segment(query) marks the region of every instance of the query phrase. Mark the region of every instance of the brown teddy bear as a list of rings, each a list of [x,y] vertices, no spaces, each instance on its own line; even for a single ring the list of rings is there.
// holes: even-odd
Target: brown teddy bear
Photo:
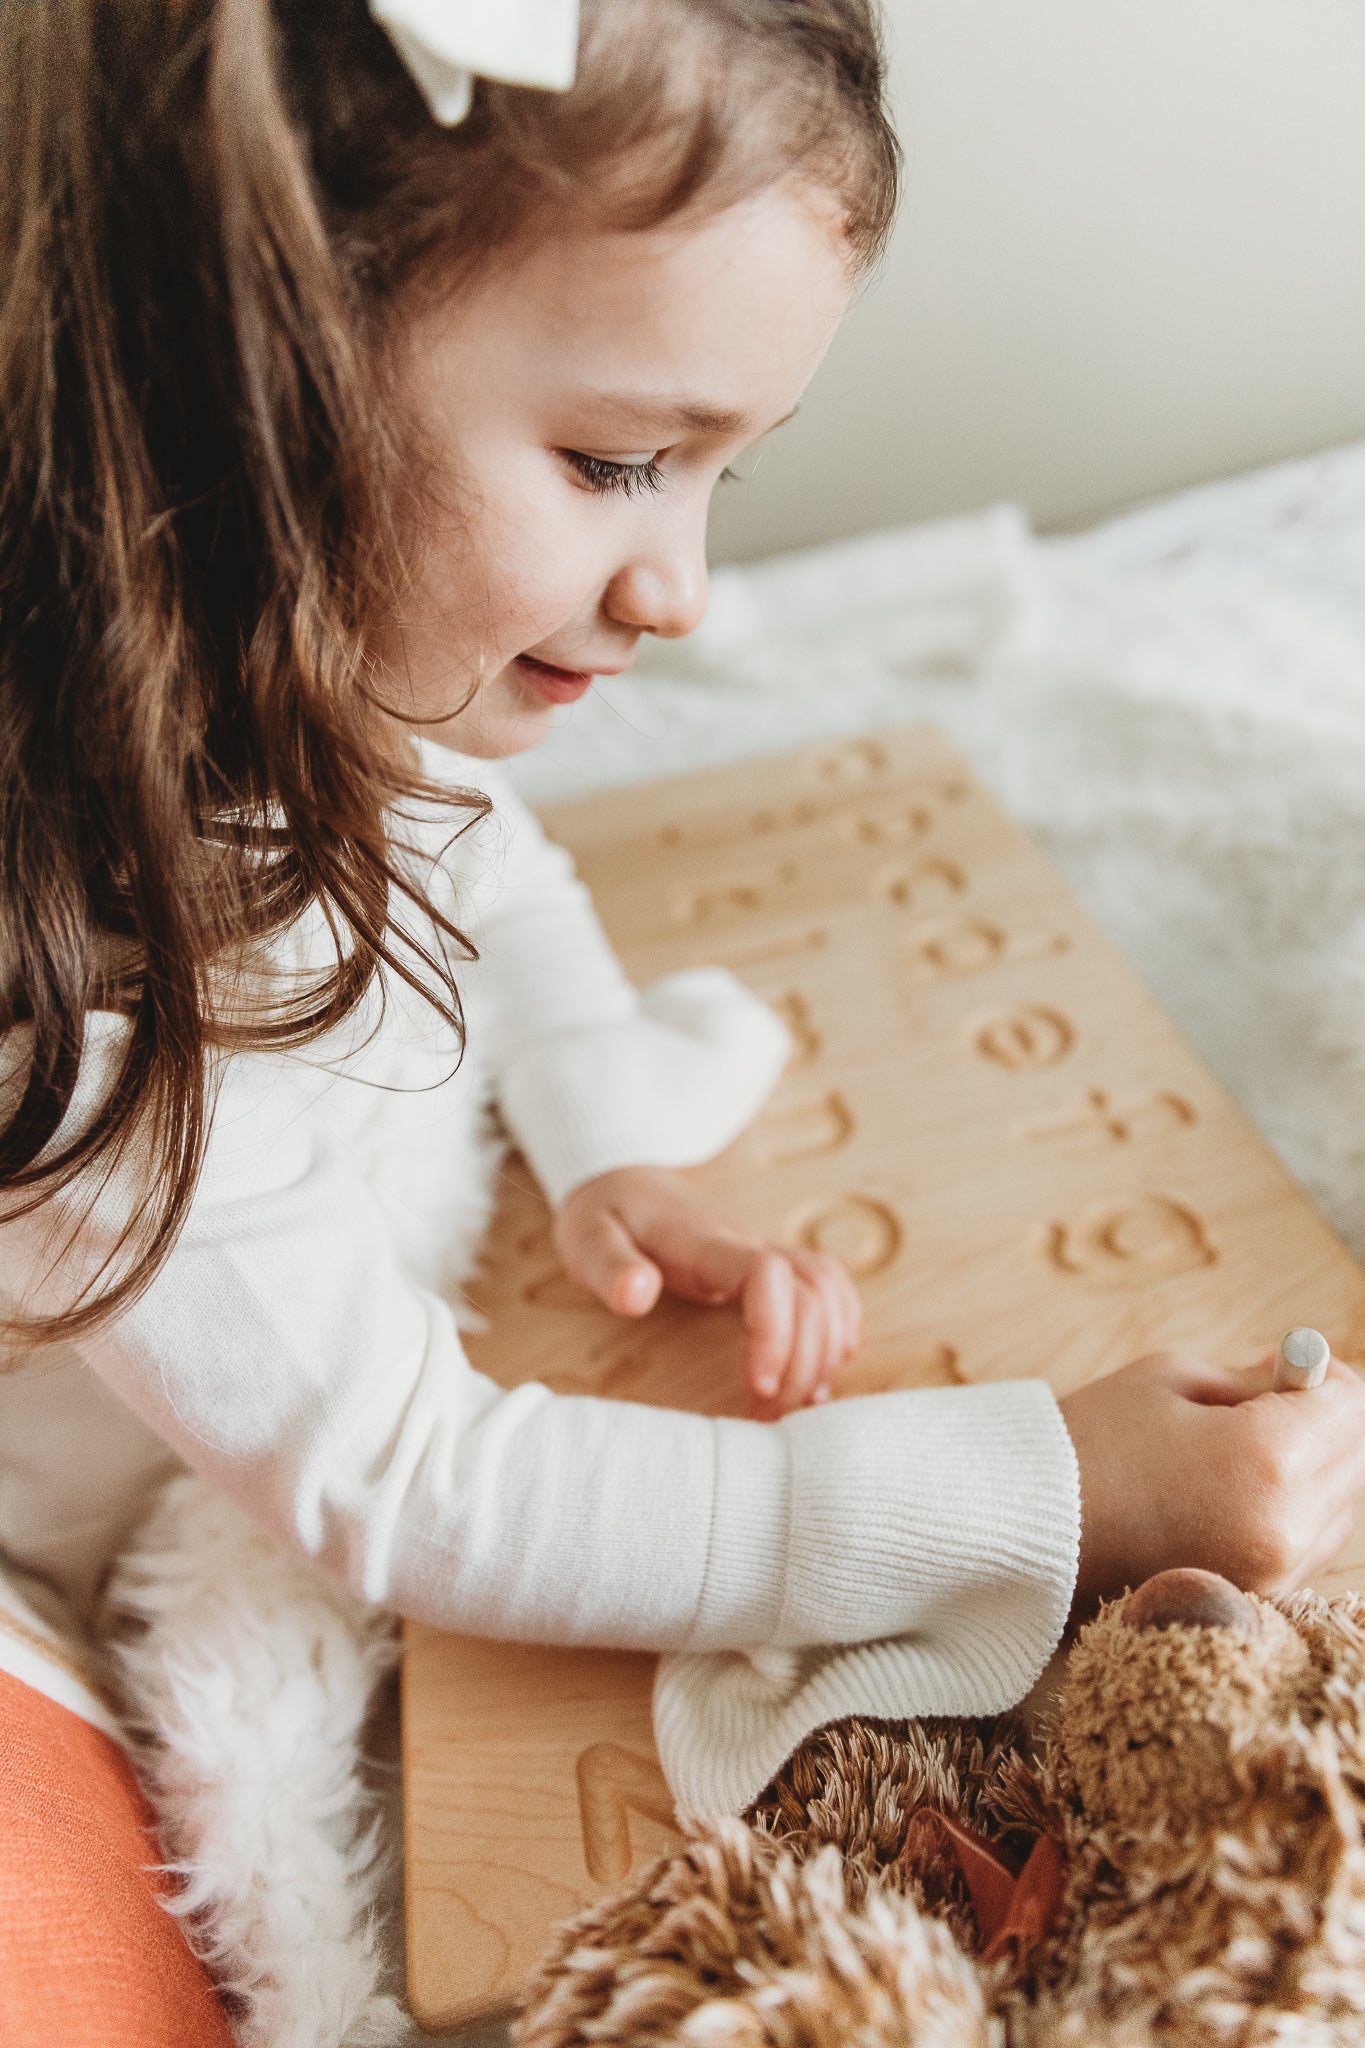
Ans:
[[[1076,1638],[1058,1693],[1033,1741],[1018,1721],[840,1722],[815,1733],[741,1822],[696,1829],[685,1849],[562,1930],[532,1987],[516,2036],[520,2048],[681,2043],[733,2048],[1123,2048],[1143,2042],[1206,2048],[1361,2048],[1365,2032],[1365,1599],[1300,1594],[1276,1603],[1243,1594],[1211,1573],[1165,1572],[1102,1611]]]

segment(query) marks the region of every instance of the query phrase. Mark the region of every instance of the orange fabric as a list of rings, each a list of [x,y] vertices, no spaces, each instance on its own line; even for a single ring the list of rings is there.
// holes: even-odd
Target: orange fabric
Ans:
[[[209,1978],[161,1902],[167,1883],[148,1867],[160,1860],[151,1815],[123,1752],[110,1737],[7,1673],[0,1672],[0,2044],[17,2048],[231,2048],[231,2035]]]

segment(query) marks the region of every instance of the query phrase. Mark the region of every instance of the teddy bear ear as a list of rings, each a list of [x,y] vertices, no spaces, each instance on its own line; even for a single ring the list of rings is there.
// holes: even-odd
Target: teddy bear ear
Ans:
[[[1189,1568],[1168,1570],[1152,1576],[1127,1597],[1120,1616],[1123,1625],[1132,1629],[1162,1629],[1174,1626],[1226,1628],[1241,1634],[1255,1634],[1259,1623],[1256,1605],[1227,1580],[1211,1572]]]

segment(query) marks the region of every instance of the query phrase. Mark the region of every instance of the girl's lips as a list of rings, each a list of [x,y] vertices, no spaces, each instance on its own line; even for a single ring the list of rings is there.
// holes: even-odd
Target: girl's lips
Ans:
[[[574,671],[558,667],[526,654],[516,658],[515,665],[523,679],[536,694],[551,704],[563,704],[575,702],[587,692],[595,679],[594,672]]]

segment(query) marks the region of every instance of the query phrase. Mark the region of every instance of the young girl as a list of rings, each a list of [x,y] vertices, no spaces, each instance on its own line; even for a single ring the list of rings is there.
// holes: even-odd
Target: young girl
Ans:
[[[0,1159],[10,1371],[0,1383],[0,1557],[30,1606],[76,1630],[153,1479],[187,1463],[368,1600],[445,1627],[525,1640],[800,1656],[676,1660],[659,1709],[662,1754],[685,1801],[705,1806],[756,1788],[804,1726],[848,1710],[988,1712],[1026,1693],[1077,1605],[1176,1563],[1279,1591],[1340,1546],[1365,1469],[1365,1397],[1343,1367],[1311,1398],[1270,1393],[1268,1373],[1150,1359],[1057,1404],[1042,1381],[825,1402],[859,1327],[854,1291],[834,1264],[756,1242],[708,1212],[676,1172],[730,1142],[778,1075],[786,1045],[776,1020],[721,971],[682,974],[640,995],[625,982],[571,869],[489,764],[538,743],[558,707],[629,664],[642,634],[685,635],[703,614],[707,499],[733,457],[792,413],[890,219],[897,170],[868,0],[588,0],[571,90],[479,80],[467,112],[409,5],[391,37],[359,0],[54,0],[0,9],[3,470],[0,479]],[[489,1102],[541,1177],[565,1267],[620,1315],[645,1314],[663,1288],[732,1305],[747,1327],[752,1420],[719,1420],[489,1384],[466,1364],[448,1295],[486,1216]],[[734,1768],[715,1776],[721,1721]]]

